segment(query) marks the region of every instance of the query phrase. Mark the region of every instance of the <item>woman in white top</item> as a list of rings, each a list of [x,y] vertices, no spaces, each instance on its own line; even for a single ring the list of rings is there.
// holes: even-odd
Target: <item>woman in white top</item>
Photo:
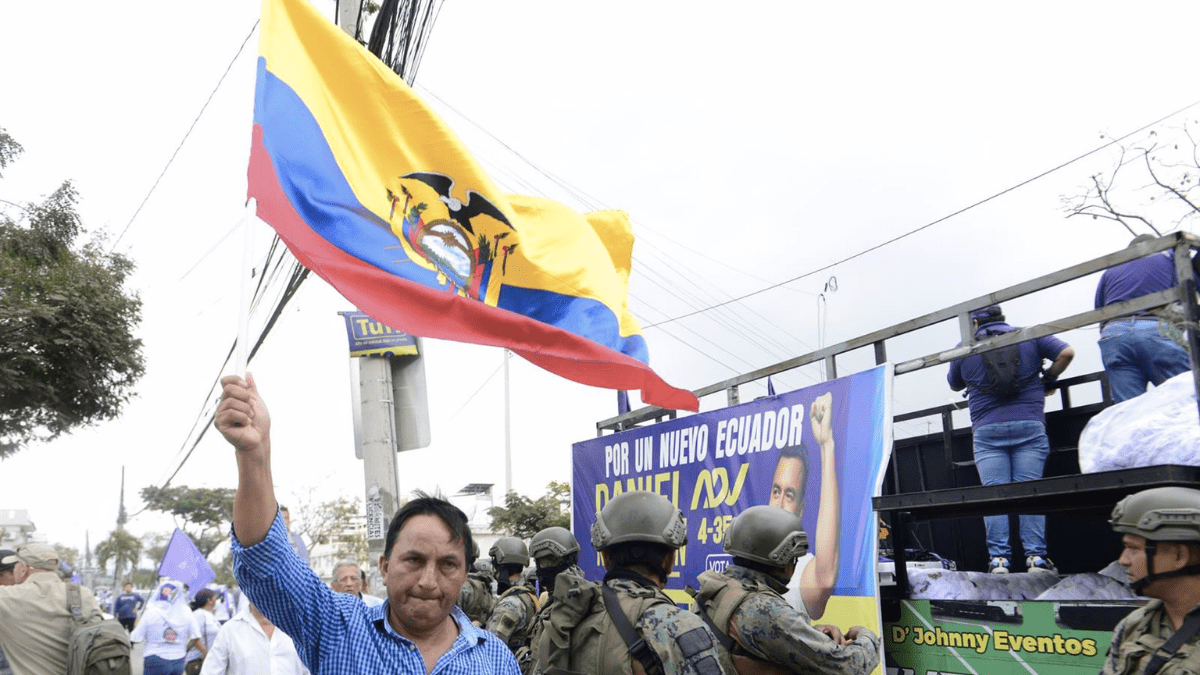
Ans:
[[[220,624],[215,615],[214,611],[221,596],[216,590],[202,589],[197,592],[190,606],[196,623],[201,632],[200,641],[206,650],[204,654],[197,648],[188,649],[185,670],[186,675],[196,675],[200,672],[203,660],[206,652],[210,650],[220,628]]]
[[[206,647],[200,642],[201,632],[186,601],[182,583],[167,578],[157,588],[130,636],[132,642],[144,642],[144,675],[184,675],[185,659],[189,647],[197,646],[201,653],[206,653]]]

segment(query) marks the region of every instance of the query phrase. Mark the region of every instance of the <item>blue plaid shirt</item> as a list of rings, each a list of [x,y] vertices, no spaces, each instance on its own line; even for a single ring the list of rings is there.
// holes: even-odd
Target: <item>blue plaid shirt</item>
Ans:
[[[244,548],[233,534],[234,573],[241,588],[263,614],[293,639],[302,661],[315,675],[348,675],[394,673],[425,674],[425,664],[415,644],[394,631],[386,617],[390,601],[375,607],[368,607],[353,595],[336,593],[327,587],[308,566],[304,565],[292,549],[281,517],[277,515],[266,538],[250,548]],[[459,635],[449,650],[440,658],[432,671],[434,675],[520,674],[510,649],[491,633],[475,626],[456,605],[451,614],[459,626]]]

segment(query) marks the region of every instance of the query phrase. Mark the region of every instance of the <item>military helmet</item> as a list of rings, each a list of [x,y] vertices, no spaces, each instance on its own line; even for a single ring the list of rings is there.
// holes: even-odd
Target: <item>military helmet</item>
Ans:
[[[559,560],[570,554],[581,551],[580,544],[573,534],[565,528],[556,526],[543,529],[533,536],[530,543],[529,550],[530,555],[535,561],[544,557],[552,557]]]
[[[488,551],[494,565],[498,567],[502,565],[517,565],[523,567],[528,565],[530,559],[525,543],[517,537],[508,536],[498,539]]]
[[[723,544],[725,551],[735,556],[776,567],[784,567],[793,563],[808,551],[808,538],[799,516],[789,510],[763,505],[750,507],[734,518],[726,533]]]
[[[468,564],[472,564],[479,559],[481,553],[479,547],[478,542],[472,537],[472,548],[470,560],[468,560]]]
[[[1181,487],[1162,487],[1145,490],[1125,497],[1113,509],[1110,523],[1116,532],[1141,536],[1150,541],[1200,541],[1200,490]]]
[[[477,574],[481,574],[491,578],[494,574],[494,568],[489,558],[479,558],[474,563],[472,567]]]
[[[629,542],[648,542],[664,544],[674,549],[678,549],[687,543],[686,526],[680,510],[664,497],[656,493],[645,491],[629,491],[616,496],[609,500],[597,516],[591,532],[592,544],[598,552],[614,544]]]

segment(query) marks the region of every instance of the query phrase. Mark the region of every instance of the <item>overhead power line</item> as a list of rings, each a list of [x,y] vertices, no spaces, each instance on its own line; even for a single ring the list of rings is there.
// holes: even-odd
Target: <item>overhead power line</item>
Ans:
[[[114,250],[135,220],[158,186],[219,89],[259,24],[257,19],[218,81],[199,111],[173,153],[126,225],[114,241],[109,250],[110,254]]]
[[[737,302],[830,269],[894,243],[955,217],[1053,173],[1127,139],[1131,136],[1159,124],[1200,104],[1200,101],[1196,101],[1151,123],[1145,125],[1094,149],[999,192],[931,222],[834,262],[812,270],[778,283],[770,285],[743,295],[643,327],[646,329],[657,327]]]

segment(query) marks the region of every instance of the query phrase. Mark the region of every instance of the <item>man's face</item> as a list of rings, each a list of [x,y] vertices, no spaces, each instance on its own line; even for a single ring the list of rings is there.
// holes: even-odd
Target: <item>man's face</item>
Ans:
[[[290,512],[286,509],[281,509],[281,516],[287,528],[290,529]]]
[[[126,584],[124,587],[124,593],[131,593],[133,588],[132,584]]]
[[[802,484],[804,467],[799,458],[784,457],[780,459],[774,475],[770,497],[768,505],[789,510],[799,516],[802,515],[804,505]]]
[[[406,521],[398,534],[389,557],[380,557],[380,570],[390,603],[389,618],[394,628],[403,635],[418,634],[432,629],[447,618],[458,597],[467,575],[463,542],[452,538],[452,531],[446,523],[435,515],[414,515]]]
[[[331,589],[338,593],[358,594],[361,590],[361,579],[358,567],[356,566],[343,565],[338,567],[335,571]]]
[[[1147,540],[1139,535],[1125,534],[1123,538],[1123,549],[1118,561],[1121,565],[1125,567],[1131,582],[1135,582],[1147,576],[1148,572],[1145,545]]]

